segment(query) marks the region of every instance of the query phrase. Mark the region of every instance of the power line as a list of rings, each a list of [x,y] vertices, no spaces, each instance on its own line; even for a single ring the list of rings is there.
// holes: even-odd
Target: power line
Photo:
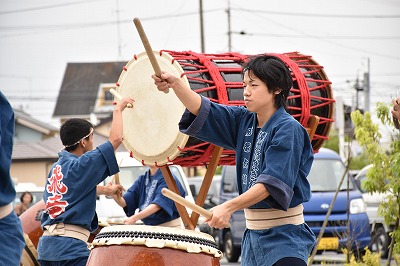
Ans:
[[[294,13],[290,12],[274,11],[260,10],[256,10],[241,8],[232,8],[231,10],[242,12],[255,13],[267,14],[280,15],[292,16],[311,17],[332,18],[363,18],[361,19],[370,18],[400,18],[400,15],[397,14],[393,15],[371,15],[345,14],[337,14],[305,13]]]
[[[310,38],[333,39],[347,39],[352,40],[363,39],[363,40],[367,39],[371,40],[375,39],[379,40],[398,39],[400,39],[400,36],[332,36],[326,35],[328,36],[314,35],[308,35],[284,34],[264,33],[248,33],[244,31],[238,32],[241,35],[246,35],[253,36],[251,35],[258,36],[263,36],[283,38]],[[237,33],[237,32],[231,32],[233,33]]]
[[[388,58],[394,60],[400,60],[400,56],[395,55],[391,54],[386,54],[375,52],[368,51],[360,47],[356,47],[337,42],[326,39],[320,36],[316,36],[312,35],[307,32],[291,27],[264,16],[263,16],[257,12],[255,12],[258,17],[271,23],[273,23],[291,31],[298,32],[302,34],[303,36],[307,37],[328,43],[351,50],[361,52],[363,52],[374,55],[384,58]],[[250,14],[253,16],[254,18],[254,14]],[[297,35],[295,36],[299,36],[301,35]]]
[[[23,9],[6,11],[0,12],[0,15],[4,15],[9,14],[19,13],[33,11],[49,9],[53,8],[57,8],[67,6],[82,4],[85,4],[91,2],[97,2],[100,0],[86,0],[82,1],[79,1],[67,3],[60,4],[54,5],[45,6],[28,8]]]
[[[110,26],[114,25],[118,23],[123,24],[133,23],[133,19],[124,19],[126,20],[112,21],[104,21],[88,23],[58,24],[60,25],[33,25],[11,26],[0,26],[0,32],[3,32],[2,36],[3,37],[12,37],[25,36],[39,33],[43,33],[47,32],[64,30],[77,29],[90,28],[95,27]],[[148,21],[168,19],[172,17],[176,18],[196,15],[195,16],[199,15],[197,11],[183,13],[179,14],[173,13],[160,16],[153,16],[149,17],[141,18],[141,21]],[[209,13],[224,10],[220,8],[218,9],[210,9],[202,12],[205,13]],[[5,34],[4,32],[18,32],[19,31],[25,33]]]

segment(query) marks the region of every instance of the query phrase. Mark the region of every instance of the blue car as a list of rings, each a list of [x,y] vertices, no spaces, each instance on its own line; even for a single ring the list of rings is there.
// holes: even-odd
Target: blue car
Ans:
[[[346,175],[333,206],[333,208],[323,235],[318,247],[319,253],[327,250],[340,252],[344,248],[352,250],[356,256],[363,254],[365,248],[371,244],[371,237],[369,227],[369,221],[366,212],[366,206],[363,200],[362,195],[355,185],[354,180],[348,175]],[[328,149],[322,148],[315,156],[314,162],[308,178],[312,189],[312,199],[308,202],[304,203],[304,218],[317,237],[320,232],[327,213],[345,170],[345,166],[340,157],[337,153]],[[240,256],[242,238],[245,227],[244,211],[237,211],[232,215],[229,228],[222,229],[214,232],[213,234],[220,248],[229,262],[237,262]],[[220,199],[220,204],[237,196],[236,170],[235,166],[224,166],[222,172]]]

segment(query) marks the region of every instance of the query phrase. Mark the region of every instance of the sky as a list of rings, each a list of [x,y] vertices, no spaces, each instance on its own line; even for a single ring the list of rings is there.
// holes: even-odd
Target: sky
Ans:
[[[156,0],[139,1],[135,0],[0,0],[0,89],[6,96],[14,108],[21,108],[35,118],[58,127],[58,121],[52,118],[67,62],[91,62],[128,61],[136,54],[142,53],[144,49],[132,20],[138,17],[154,50],[194,51],[201,52],[199,1],[183,0],[166,1]],[[313,57],[324,69],[331,83],[334,97],[343,97],[345,104],[354,105],[356,93],[354,87],[358,77],[360,85],[365,74],[369,71],[371,88],[370,107],[373,113],[377,101],[389,104],[394,97],[400,95],[400,0],[339,0],[331,1],[309,0],[253,0],[249,1],[235,0],[203,0],[204,53],[224,53],[230,50],[244,54],[299,52]],[[231,46],[228,41],[228,13],[230,9]],[[359,107],[363,107],[363,96],[360,95]]]

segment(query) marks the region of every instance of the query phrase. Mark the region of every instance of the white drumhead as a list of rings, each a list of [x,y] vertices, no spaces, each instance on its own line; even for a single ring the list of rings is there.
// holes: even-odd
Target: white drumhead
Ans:
[[[184,105],[179,100],[171,88],[168,93],[159,92],[151,77],[154,73],[151,63],[145,52],[138,55],[127,64],[118,81],[119,87],[115,88],[122,97],[132,97],[135,101],[133,109],[125,109],[123,113],[124,139],[123,143],[126,149],[131,152],[135,158],[147,165],[157,165],[162,166],[175,159],[180,153],[179,148],[184,148],[189,137],[179,131],[178,124],[185,109]],[[182,68],[177,61],[174,61],[172,56],[165,52],[161,55],[156,50],[154,53],[162,71],[166,71],[179,76],[184,72]],[[190,86],[185,75],[181,78]]]
[[[155,248],[169,248],[183,250],[192,253],[206,253],[218,258],[222,258],[222,252],[217,249],[217,246],[213,237],[205,233],[184,229],[157,226],[135,225],[116,225],[116,226],[103,227],[89,246],[89,249],[93,249],[97,246],[124,245],[145,246]]]

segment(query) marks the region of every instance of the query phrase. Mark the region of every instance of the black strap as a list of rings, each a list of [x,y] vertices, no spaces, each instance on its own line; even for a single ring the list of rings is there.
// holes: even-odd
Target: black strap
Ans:
[[[38,261],[32,252],[26,244],[24,250],[25,248],[25,250],[28,254],[31,260],[34,264],[36,266],[40,266],[39,262]]]

